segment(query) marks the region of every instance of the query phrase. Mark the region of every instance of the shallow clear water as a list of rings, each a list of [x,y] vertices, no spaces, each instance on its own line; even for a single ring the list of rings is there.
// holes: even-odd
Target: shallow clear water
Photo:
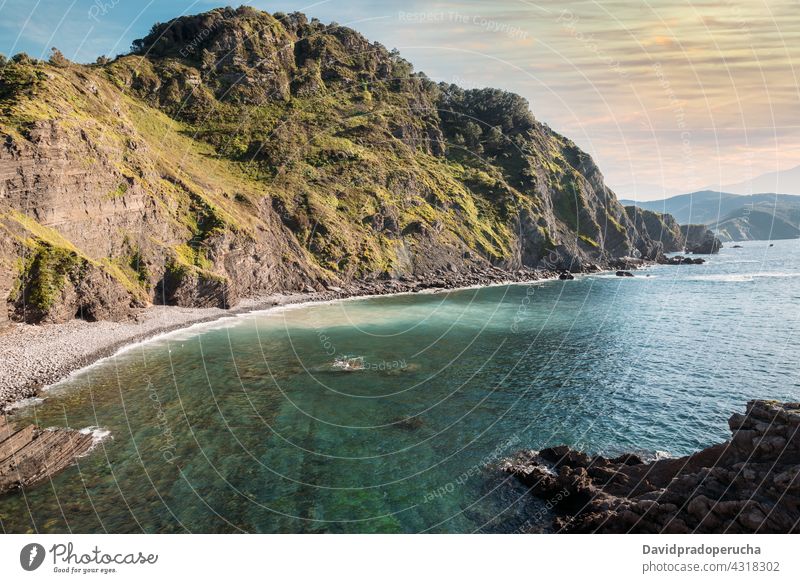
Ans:
[[[0,519],[4,531],[81,532],[432,532],[513,531],[532,517],[545,528],[550,519],[524,489],[495,469],[494,463],[517,450],[564,443],[591,451],[611,454],[628,450],[681,455],[726,438],[726,418],[751,398],[800,399],[797,362],[800,351],[800,241],[778,241],[772,249],[764,242],[745,243],[743,249],[726,248],[703,266],[657,266],[626,279],[601,274],[576,280],[338,302],[239,317],[139,345],[80,373],[50,390],[44,403],[18,411],[17,417],[46,426],[103,427],[112,433],[74,467],[35,489],[0,499]]]

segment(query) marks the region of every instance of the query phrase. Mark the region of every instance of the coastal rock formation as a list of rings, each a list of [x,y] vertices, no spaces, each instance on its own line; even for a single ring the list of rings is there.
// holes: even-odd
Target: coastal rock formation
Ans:
[[[713,232],[704,225],[681,225],[680,229],[685,241],[684,243],[685,251],[691,254],[717,254],[722,247],[721,241],[715,236]]]
[[[678,223],[671,215],[657,212],[630,205],[625,207],[626,213],[636,227],[638,232],[647,234],[653,245],[649,255],[657,260],[660,253],[683,251],[684,247],[684,236]]]
[[[701,258],[694,258],[677,255],[659,260],[659,263],[669,265],[701,265],[705,263],[705,259]]]
[[[610,459],[600,456],[592,457],[564,446],[545,449],[539,452],[521,452],[503,465],[504,469],[530,487],[533,494],[544,499],[554,499],[560,492],[557,518],[553,526],[560,532],[598,533],[800,533],[800,403],[782,403],[756,400],[748,403],[745,414],[735,414],[730,418],[731,440],[678,459],[662,459],[647,464],[633,454]]]
[[[665,248],[652,218],[632,219],[607,186],[592,159],[569,140],[535,119],[523,97],[495,89],[468,90],[431,80],[396,53],[348,28],[295,14],[272,14],[243,7],[218,9],[157,25],[125,55],[93,65],[72,64],[62,57],[44,63],[19,54],[0,69],[0,271],[0,295],[8,301],[0,319],[59,323],[74,318],[123,320],[149,304],[228,307],[245,298],[277,292],[317,291],[375,280],[450,278],[484,269],[548,269],[578,272],[622,258],[656,259]]]
[[[37,484],[60,472],[74,462],[76,458],[88,452],[93,443],[92,433],[86,433],[66,428],[47,429],[43,430],[33,425],[29,425],[19,430],[14,430],[4,417],[0,415],[0,495]]]

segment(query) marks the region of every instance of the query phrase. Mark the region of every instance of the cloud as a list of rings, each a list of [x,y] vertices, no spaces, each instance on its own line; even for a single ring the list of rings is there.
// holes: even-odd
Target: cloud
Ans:
[[[664,0],[636,3],[623,0],[571,2],[560,0],[500,0],[485,2],[407,0],[378,2],[367,0],[335,1],[258,0],[250,4],[271,11],[304,11],[325,21],[349,22],[366,36],[391,48],[396,47],[419,69],[440,80],[476,86],[492,85],[520,93],[531,102],[536,117],[568,135],[594,155],[610,185],[664,184],[671,190],[689,189],[716,182],[722,173],[730,183],[740,180],[739,174],[772,170],[800,153],[800,90],[795,63],[800,63],[800,11],[792,0]],[[54,1],[0,0],[0,52],[25,50],[38,56],[52,44],[79,61],[92,61],[99,54],[123,51],[156,22],[219,5],[212,0],[136,3],[102,0],[109,6],[98,23],[86,17],[96,0]],[[447,14],[437,22],[416,22],[400,19],[400,12],[438,12]]]

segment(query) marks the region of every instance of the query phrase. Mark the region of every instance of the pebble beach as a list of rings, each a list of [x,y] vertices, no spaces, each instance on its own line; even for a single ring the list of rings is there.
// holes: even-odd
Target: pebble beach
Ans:
[[[330,288],[325,291],[313,291],[275,294],[242,300],[233,309],[207,308],[188,308],[173,306],[152,306],[142,309],[133,319],[119,322],[107,321],[90,322],[76,319],[65,323],[36,325],[17,323],[9,323],[0,327],[0,413],[9,411],[19,402],[36,395],[40,389],[63,379],[73,372],[111,355],[126,346],[196,324],[244,313],[294,304],[364,296],[452,289],[474,286],[499,285],[506,283],[542,281],[556,278],[558,274],[546,270],[508,272],[491,268],[466,275],[451,275],[425,281],[414,280],[398,281],[394,280],[353,283],[345,288]]]
[[[105,321],[91,322],[76,319],[66,323],[37,325],[11,323],[0,329],[0,412],[9,410],[17,402],[35,396],[39,389],[59,381],[75,371],[113,354],[125,346],[198,323],[211,321],[249,311],[314,299],[314,294],[272,295],[266,298],[243,301],[235,310],[212,308],[184,308],[172,306],[154,306],[143,309],[134,319],[120,322]]]

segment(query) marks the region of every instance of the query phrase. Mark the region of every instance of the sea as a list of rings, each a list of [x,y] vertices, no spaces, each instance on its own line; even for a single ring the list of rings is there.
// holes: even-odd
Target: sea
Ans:
[[[800,401],[800,240],[730,244],[702,265],[656,266],[636,271],[632,278],[603,273],[574,279],[379,297],[292,306],[248,314],[176,332],[127,348],[43,391],[43,399],[13,412],[13,422],[79,428],[95,435],[95,447],[72,467],[41,485],[0,498],[0,528],[6,533],[202,533],[235,532],[292,533],[470,533],[549,532],[553,510],[501,469],[503,462],[517,452],[563,444],[602,456],[634,451],[647,459],[685,455],[728,438],[727,419],[754,398]]]

